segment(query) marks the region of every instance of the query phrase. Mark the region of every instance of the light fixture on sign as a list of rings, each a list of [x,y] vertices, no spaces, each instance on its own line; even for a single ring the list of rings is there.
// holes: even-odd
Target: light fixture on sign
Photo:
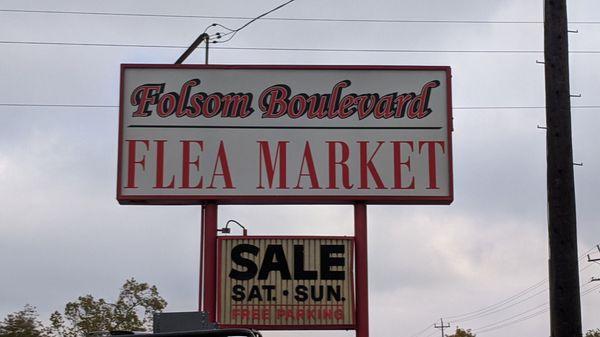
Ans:
[[[216,230],[224,234],[229,234],[231,233],[231,229],[229,228],[229,224],[233,222],[234,223],[241,227],[243,231],[243,236],[247,236],[247,229],[242,224],[235,220],[228,220],[225,226],[225,227]]]

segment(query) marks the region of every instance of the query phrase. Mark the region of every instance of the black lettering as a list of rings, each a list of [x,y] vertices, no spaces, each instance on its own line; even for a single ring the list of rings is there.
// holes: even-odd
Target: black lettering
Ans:
[[[267,301],[273,301],[277,299],[273,296],[273,290],[275,290],[275,286],[273,285],[263,285],[261,289],[266,290],[266,295]]]
[[[327,285],[327,301],[333,301],[331,300],[339,301],[342,299],[341,292],[341,286],[337,285],[338,286]]]
[[[342,257],[332,257],[331,254],[343,254],[345,249],[344,245],[322,245],[320,248],[320,259],[321,275],[321,279],[326,280],[345,280],[345,272],[342,270],[332,270],[332,267],[345,267],[345,259]]]
[[[299,302],[303,302],[307,300],[308,299],[308,295],[307,293],[308,289],[306,286],[302,285],[298,285],[297,287],[296,285],[295,291],[296,295],[294,297],[295,300]]]
[[[318,272],[311,270],[305,270],[305,266],[304,261],[305,261],[304,254],[304,245],[294,245],[294,280],[316,280],[318,277]]]
[[[255,299],[258,299],[258,301],[263,301],[263,298],[261,294],[260,289],[258,285],[254,285],[251,289],[248,296],[248,301],[251,301]]]
[[[259,252],[259,248],[253,245],[247,244],[240,244],[233,248],[231,252],[231,258],[234,263],[240,266],[245,268],[245,271],[241,271],[233,268],[233,266],[228,276],[236,280],[249,280],[255,277],[258,269],[257,265],[253,261],[243,257],[242,254],[244,253],[248,253],[252,255],[257,256]]]
[[[261,266],[258,277],[259,280],[263,280],[267,279],[270,272],[273,271],[280,271],[282,280],[290,280],[291,277],[288,265],[282,245],[268,245],[266,250],[264,259]]]
[[[232,299],[235,301],[243,301],[245,298],[245,290],[244,286],[240,285],[234,285],[232,289]]]

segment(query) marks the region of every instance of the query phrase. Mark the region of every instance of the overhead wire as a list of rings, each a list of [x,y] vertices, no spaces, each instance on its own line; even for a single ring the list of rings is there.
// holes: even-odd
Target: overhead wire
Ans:
[[[421,335],[430,329],[433,328],[434,325],[433,324],[429,324],[427,327],[420,331],[411,335],[410,337],[417,337]]]
[[[319,22],[376,23],[413,23],[436,24],[524,24],[541,25],[544,21],[532,20],[458,20],[436,19],[380,19],[358,18],[353,19],[343,18],[309,18],[287,17],[262,17],[257,20],[274,21],[298,21]],[[197,15],[189,14],[165,14],[143,13],[108,12],[88,11],[45,10],[19,9],[0,9],[0,12],[11,13],[50,14],[100,16],[112,16],[135,17],[183,19],[213,19],[236,20],[249,20],[253,17],[241,16]],[[591,25],[600,24],[600,21],[570,21],[571,24],[586,24]]]
[[[511,322],[507,322],[501,325],[502,322],[498,322],[489,325],[491,326],[485,329],[479,327],[480,330],[475,329],[474,331],[478,334],[486,333],[487,332],[497,330],[533,318],[542,314],[549,311],[550,307],[548,307],[540,311],[518,319]],[[588,295],[594,292],[595,290],[600,289],[600,285],[596,285],[596,286],[581,293],[581,297]],[[589,284],[589,282],[585,284]]]
[[[59,103],[55,104],[49,103],[11,103],[5,102],[0,104],[0,106],[9,107],[51,107],[74,108],[118,108],[119,105],[86,104],[71,104]],[[513,110],[546,109],[542,106],[470,106],[460,106],[451,108],[454,110]],[[585,106],[571,106],[571,109],[600,109],[600,105],[587,105]]]
[[[483,318],[499,312],[504,311],[517,305],[525,302],[539,295],[548,291],[548,287],[547,286],[542,290],[521,300],[518,299],[525,296],[541,286],[549,279],[545,277],[545,279],[529,287],[506,299],[488,306],[464,314],[449,316],[445,316],[446,319],[451,322],[463,322]],[[595,246],[582,253],[579,257],[579,261],[586,258],[587,254],[594,250]],[[581,273],[592,265],[587,265],[579,270]],[[586,287],[591,281],[580,285],[580,287]],[[520,313],[525,314],[531,310]],[[547,302],[542,305],[546,305],[549,303]],[[585,292],[586,294],[590,292]]]
[[[234,38],[236,34],[244,29],[254,22],[278,10],[295,1],[296,0],[288,0],[288,1],[279,5],[268,11],[261,14],[256,17],[251,19],[247,22],[236,29],[232,29],[225,26],[219,23],[214,23],[208,26],[204,31],[205,33],[212,27],[219,27],[223,28],[229,32],[222,34],[218,31],[215,35],[217,40],[209,41],[213,43],[225,43],[229,41]],[[227,40],[218,41],[223,37],[228,35],[231,35]]]
[[[519,318],[513,321],[509,321],[511,320],[535,310],[543,306],[547,306],[549,302],[544,303],[515,315],[487,325],[473,330],[479,334],[499,329],[508,326],[530,319],[550,310],[549,306],[542,310],[529,315],[524,317]],[[582,297],[590,294],[594,292],[595,290],[600,289],[600,284],[589,289],[582,291],[580,296]],[[588,285],[592,283],[592,281],[588,281],[580,285],[580,288],[584,288]]]
[[[456,53],[471,54],[542,54],[543,50],[508,50],[491,49],[487,50],[483,49],[450,49],[446,50],[442,49],[395,49],[341,48],[319,48],[273,47],[241,47],[219,46],[211,49],[224,50],[243,50],[266,51],[291,51],[314,52],[355,52],[378,53],[429,53],[452,54]],[[28,45],[67,46],[102,47],[150,48],[179,49],[185,49],[189,47],[184,45],[152,44],[118,43],[71,42],[55,41],[34,41],[0,40],[0,44]],[[570,50],[569,54],[600,54],[600,50]]]

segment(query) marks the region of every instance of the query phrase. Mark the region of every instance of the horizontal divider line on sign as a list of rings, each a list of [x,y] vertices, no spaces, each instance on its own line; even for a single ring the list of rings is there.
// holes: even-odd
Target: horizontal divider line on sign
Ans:
[[[186,125],[129,125],[130,128],[181,128],[210,129],[330,129],[367,130],[379,130],[383,129],[398,130],[402,129],[405,130],[409,129],[420,130],[439,130],[443,127],[327,127],[305,126],[225,126],[203,125],[194,125],[190,126]]]

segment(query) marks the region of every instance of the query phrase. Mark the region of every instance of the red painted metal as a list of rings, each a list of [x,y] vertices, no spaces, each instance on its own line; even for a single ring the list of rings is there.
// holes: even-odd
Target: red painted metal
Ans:
[[[204,206],[204,227],[203,244],[204,266],[204,273],[203,306],[204,310],[208,312],[208,317],[210,322],[216,322],[216,298],[217,276],[216,260],[217,246],[217,231],[218,209],[218,205],[214,203],[209,203]]]
[[[200,250],[199,271],[198,290],[199,288],[198,301],[198,311],[204,311],[203,294],[204,261],[204,255],[203,251],[205,247],[205,241],[204,243],[205,233],[205,205],[202,205],[201,210],[201,218],[200,241],[200,246],[201,246]]]
[[[367,229],[367,207],[365,203],[355,203],[354,208],[355,246],[356,280],[356,323],[357,327],[356,334],[357,337],[369,337],[369,331],[368,298],[368,264]]]

